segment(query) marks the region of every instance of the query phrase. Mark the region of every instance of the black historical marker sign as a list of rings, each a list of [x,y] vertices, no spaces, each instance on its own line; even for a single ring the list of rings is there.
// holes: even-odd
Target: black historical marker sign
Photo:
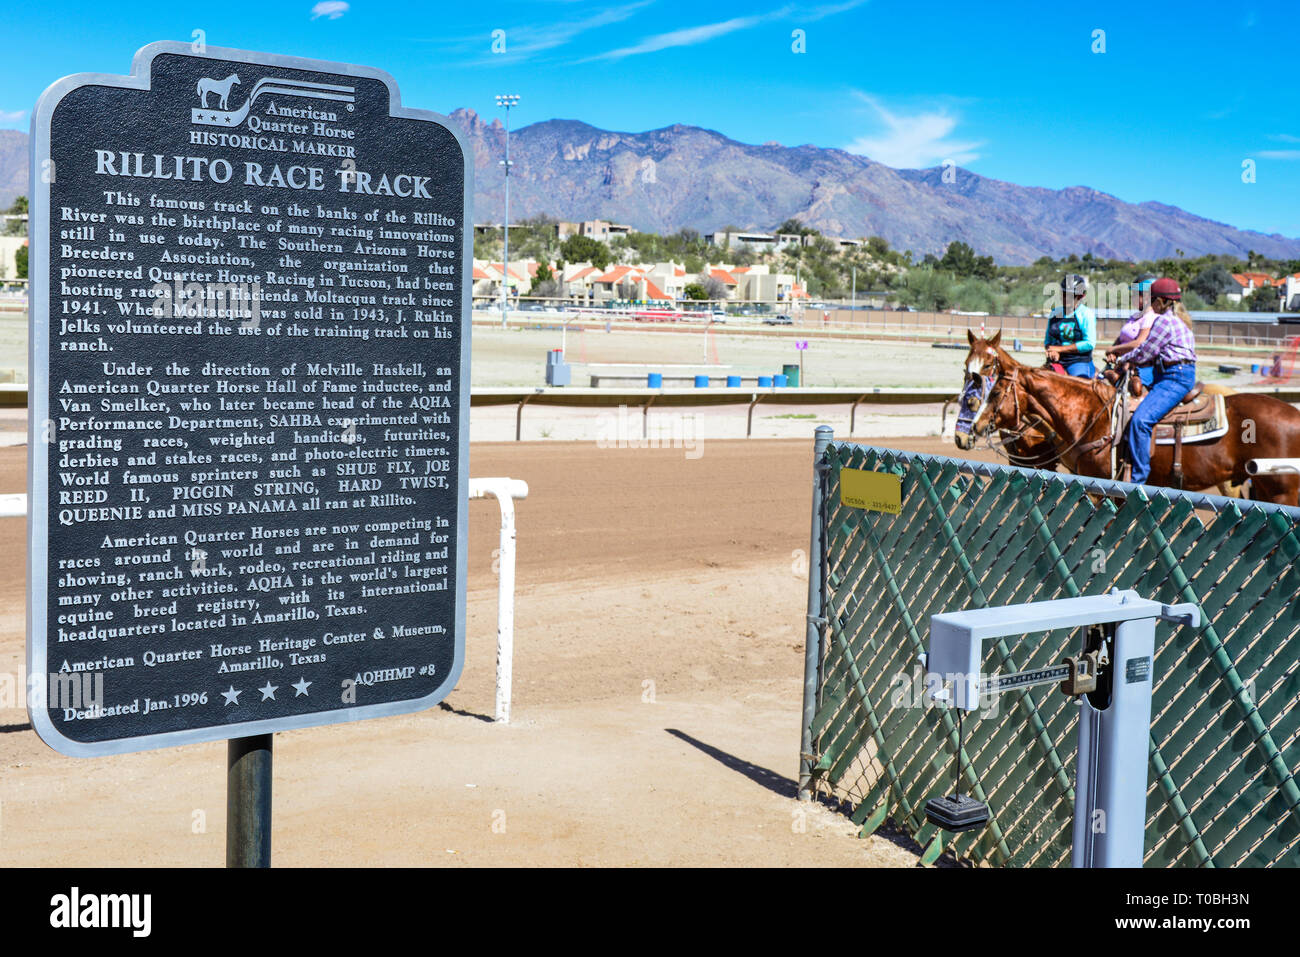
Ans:
[[[63,753],[85,756],[271,732],[427,708],[449,693],[462,667],[469,406],[468,210],[473,192],[470,151],[442,116],[403,107],[393,78],[375,69],[160,42],[138,52],[131,76],[75,75],[52,85],[33,115],[29,492],[29,705],[40,737]]]

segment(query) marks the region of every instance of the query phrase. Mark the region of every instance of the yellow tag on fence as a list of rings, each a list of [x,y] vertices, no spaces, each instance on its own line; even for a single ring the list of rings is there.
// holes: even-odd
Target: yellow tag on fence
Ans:
[[[901,476],[891,473],[844,468],[840,470],[840,497],[842,505],[857,508],[893,514],[901,514]]]

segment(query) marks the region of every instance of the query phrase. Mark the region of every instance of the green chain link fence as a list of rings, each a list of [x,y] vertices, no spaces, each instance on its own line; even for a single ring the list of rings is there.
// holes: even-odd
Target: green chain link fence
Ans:
[[[1000,866],[1068,866],[1071,851],[1077,704],[1050,686],[1003,693],[996,714],[968,713],[963,727],[964,790],[987,802],[993,815],[987,827],[955,836],[939,831],[923,816],[926,799],[952,791],[957,730],[953,711],[925,703],[919,657],[925,650],[932,613],[1131,589],[1155,601],[1197,603],[1203,611],[1202,628],[1158,626],[1148,790],[1145,859],[1148,866],[1296,866],[1300,861],[1300,568],[1300,510],[835,442],[822,455],[813,526],[814,540],[801,790],[819,790],[848,803],[864,837],[889,819],[919,841],[929,862],[944,852]],[[1078,635],[1063,630],[992,643],[982,669],[988,675],[1050,665],[1078,649]],[[901,514],[846,507],[839,499],[842,468],[895,473],[902,479]]]

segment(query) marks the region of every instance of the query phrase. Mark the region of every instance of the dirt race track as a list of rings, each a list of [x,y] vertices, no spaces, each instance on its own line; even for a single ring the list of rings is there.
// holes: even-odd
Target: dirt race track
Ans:
[[[861,840],[846,816],[794,800],[807,587],[801,550],[808,549],[812,439],[805,441],[714,441],[697,460],[671,449],[599,449],[592,443],[474,444],[470,474],[525,479],[532,494],[520,504],[514,707],[510,726],[493,724],[496,590],[492,567],[499,518],[494,500],[471,502],[467,665],[459,684],[441,708],[407,716],[284,733],[276,736],[273,862],[280,866],[605,865],[912,866],[916,854],[882,836]],[[0,711],[0,865],[220,865],[224,862],[225,742],[95,759],[62,758],[38,740],[20,707]],[[25,550],[22,521],[0,521],[0,673],[23,675]],[[0,449],[0,492],[24,491],[26,449]],[[892,445],[945,454],[956,451],[936,440],[891,441]]]

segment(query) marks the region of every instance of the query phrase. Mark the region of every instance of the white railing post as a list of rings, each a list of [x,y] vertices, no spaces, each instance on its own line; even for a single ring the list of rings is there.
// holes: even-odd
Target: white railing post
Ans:
[[[23,493],[13,493],[11,494],[0,494],[0,517],[27,517],[27,495]]]
[[[514,500],[526,498],[528,494],[527,482],[506,478],[470,479],[469,498],[495,497],[500,505],[501,519],[498,565],[497,665],[495,721],[505,723],[509,722],[512,680],[514,593],[516,536]]]
[[[1300,458],[1261,458],[1248,460],[1245,466],[1245,470],[1249,476],[1262,475],[1293,475],[1300,474]]]

